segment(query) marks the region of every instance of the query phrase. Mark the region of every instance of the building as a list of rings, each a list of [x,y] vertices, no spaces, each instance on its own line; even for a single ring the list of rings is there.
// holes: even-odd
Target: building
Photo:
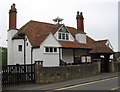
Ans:
[[[96,41],[87,35],[84,30],[84,20],[82,12],[77,12],[76,21],[77,19],[77,29],[73,27],[65,26],[66,25],[61,23],[61,22],[63,19],[56,17],[58,18],[56,18],[52,20],[56,23],[54,24],[53,24],[42,22],[34,21],[32,20],[27,23],[19,29],[16,28],[16,23],[17,9],[15,8],[15,4],[13,4],[9,12],[9,21],[8,40],[8,63],[9,65],[14,64],[18,64],[16,63],[23,64],[31,64],[35,62],[36,61],[43,61],[43,66],[59,66],[65,64],[75,64],[88,63],[92,61],[92,59],[100,58],[102,56],[101,55],[105,57],[103,58],[109,62],[109,57],[114,53],[113,48],[109,41],[110,40],[104,40]]]

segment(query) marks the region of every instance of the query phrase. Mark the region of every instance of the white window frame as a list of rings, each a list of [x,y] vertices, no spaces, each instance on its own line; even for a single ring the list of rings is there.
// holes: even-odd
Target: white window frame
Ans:
[[[69,37],[69,33],[65,33],[65,32],[58,32],[58,40],[69,41],[69,39],[70,37]],[[59,38],[59,34],[61,34],[61,37]],[[64,34],[64,39],[63,39],[63,34]],[[67,37],[69,38],[67,39]],[[65,36],[68,35],[68,36]],[[60,39],[61,38],[61,39]]]
[[[83,55],[82,57],[81,55],[81,62],[84,63],[91,63],[92,61],[92,60],[91,56],[87,55]]]
[[[58,53],[58,48],[59,47],[50,47],[52,46],[48,47],[50,46],[45,46],[44,49],[44,53],[54,53]],[[46,48],[48,48],[48,52],[46,52]],[[52,52],[50,50],[50,48],[52,48]],[[55,48],[56,48],[57,51],[55,51]]]

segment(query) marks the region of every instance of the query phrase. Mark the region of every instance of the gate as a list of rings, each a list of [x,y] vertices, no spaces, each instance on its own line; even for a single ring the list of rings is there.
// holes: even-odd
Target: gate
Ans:
[[[2,83],[3,87],[12,85],[16,85],[28,83],[34,83],[35,81],[35,65],[33,64],[22,65],[16,64],[18,65],[12,65],[2,66]]]

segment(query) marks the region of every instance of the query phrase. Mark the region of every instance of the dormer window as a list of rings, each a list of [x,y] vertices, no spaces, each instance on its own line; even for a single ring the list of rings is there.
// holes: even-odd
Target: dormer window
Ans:
[[[65,40],[65,33],[62,33],[62,39]]]
[[[58,33],[58,39],[61,39],[61,33]]]
[[[69,40],[69,34],[68,30],[64,27],[63,27],[59,30],[58,35],[58,39],[61,40]]]
[[[69,34],[66,34],[66,40],[69,40]]]
[[[69,40],[69,33],[67,33],[59,32],[58,35],[58,39],[61,40]]]

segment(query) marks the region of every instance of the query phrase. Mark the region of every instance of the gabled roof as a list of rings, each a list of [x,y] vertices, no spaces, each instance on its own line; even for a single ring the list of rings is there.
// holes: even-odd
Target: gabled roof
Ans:
[[[17,31],[19,32],[12,38],[16,38],[20,35],[19,34],[23,33],[23,34],[27,35],[28,38],[32,46],[40,46],[40,45],[46,38],[49,34],[51,31],[54,35],[57,30],[58,29],[63,25],[58,25],[60,26],[56,28],[55,29],[54,24],[47,23],[34,21],[30,21],[27,23]]]
[[[50,32],[54,35],[57,31],[63,24],[55,26],[55,24],[47,23],[43,22],[33,21],[31,20],[18,30],[18,33],[12,38],[16,39],[14,38],[19,38],[20,34],[24,34],[27,35],[28,38],[32,46],[40,46],[40,45],[47,37],[50,33]],[[96,41],[90,37],[88,36],[86,36],[87,44],[83,44],[76,42],[75,42],[59,41],[59,43],[63,46],[61,47],[72,48],[79,48],[90,49],[94,49],[90,51],[92,52],[90,53],[114,53],[112,52],[114,51],[105,45],[107,41],[107,40]],[[70,32],[75,39],[75,34],[77,33],[77,29],[73,27],[66,26],[66,27]]]
[[[93,51],[92,49],[90,53],[95,53],[93,54],[97,53],[102,54],[108,53],[113,54],[114,52],[112,49],[107,46],[106,47],[106,42],[109,40],[98,40],[100,41],[95,41],[91,43],[95,45],[93,49]]]

